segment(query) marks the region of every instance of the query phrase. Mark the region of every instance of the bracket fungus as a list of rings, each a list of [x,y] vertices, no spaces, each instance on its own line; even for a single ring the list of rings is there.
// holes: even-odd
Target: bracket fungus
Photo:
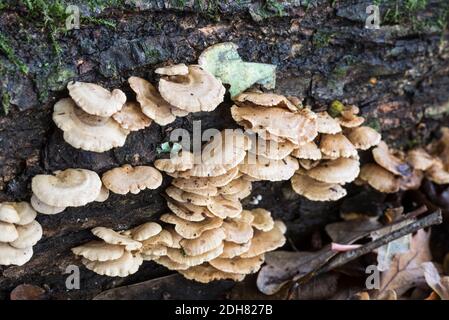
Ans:
[[[54,106],[53,119],[55,123],[64,133],[63,137],[65,141],[74,147],[88,151],[99,152],[103,152],[113,148],[123,146],[129,132],[121,127],[112,117],[101,117],[89,114],[77,107],[72,99],[65,98],[58,101]]]
[[[119,123],[122,128],[131,131],[136,131],[141,130],[149,126],[153,121],[145,115],[142,111],[138,103],[130,101],[132,102],[126,102],[122,109],[116,113],[111,116],[118,123]]]
[[[189,112],[212,111],[224,100],[225,89],[220,80],[216,78],[210,73],[197,65],[190,65],[188,68],[188,74],[165,77],[160,79],[158,88],[162,98],[172,105],[179,109]]]
[[[34,195],[37,199],[35,202],[36,208],[41,203],[54,207],[77,207],[85,205],[96,200],[101,191],[102,185],[100,178],[96,172],[85,169],[68,169],[58,172],[53,175],[47,175],[41,174],[33,177],[31,187]]]
[[[30,260],[33,255],[33,246],[42,238],[43,232],[41,225],[35,219],[37,214],[28,202],[6,202],[0,204],[0,265],[14,265],[21,266]]]
[[[86,113],[102,117],[109,117],[121,110],[126,101],[126,96],[123,91],[115,88],[112,92],[96,84],[80,82],[69,82],[67,86],[71,97],[81,109],[83,109]]]
[[[136,194],[145,189],[157,189],[162,183],[162,175],[158,170],[150,166],[138,166],[134,167],[130,165],[123,165],[123,166],[109,170],[102,175],[102,180],[105,187],[114,193],[123,195],[130,192]]]

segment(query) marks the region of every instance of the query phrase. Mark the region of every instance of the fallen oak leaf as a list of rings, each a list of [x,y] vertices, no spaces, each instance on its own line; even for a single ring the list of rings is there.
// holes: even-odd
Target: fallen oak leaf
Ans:
[[[422,267],[421,268],[422,263],[427,262],[431,260],[431,255],[429,245],[430,231],[427,232],[420,228],[412,238],[410,244],[410,250],[405,253],[395,255],[392,260],[392,263],[389,269],[381,274],[380,288],[377,293],[379,298],[389,290],[393,290],[398,296],[400,296],[411,288],[425,284],[424,271]]]
[[[441,277],[439,272],[435,266],[432,262],[424,262],[421,266],[424,271],[424,276],[427,283],[438,296],[443,300],[449,300],[449,276]]]

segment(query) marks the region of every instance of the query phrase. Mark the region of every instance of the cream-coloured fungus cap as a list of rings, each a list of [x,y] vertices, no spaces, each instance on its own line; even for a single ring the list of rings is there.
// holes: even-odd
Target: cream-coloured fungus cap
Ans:
[[[317,125],[317,131],[320,133],[330,134],[334,134],[338,133],[342,131],[341,127],[338,121],[330,116],[326,111],[321,112],[317,113],[317,117],[316,121]]]
[[[279,107],[288,109],[294,112],[298,111],[298,108],[285,97],[284,96],[272,93],[250,92],[244,92],[233,98],[234,101],[239,105],[248,105],[266,107]]]
[[[169,103],[163,99],[157,90],[151,83],[144,79],[137,77],[132,76],[128,80],[129,84],[132,89],[136,94],[136,99],[140,104],[143,113],[148,117],[154,120],[159,125],[163,126],[175,121],[176,117],[172,112],[173,106]]]
[[[25,249],[34,246],[42,237],[43,231],[41,225],[35,220],[30,223],[25,225],[19,225],[15,227],[18,233],[18,237],[13,241],[9,243],[12,246],[19,249]]]
[[[115,88],[112,92],[96,84],[80,82],[70,82],[67,86],[70,95],[79,107],[89,114],[104,117],[110,117],[116,112],[120,111],[126,101],[126,96],[123,91]]]
[[[217,217],[211,218],[207,218],[203,220],[198,222],[190,221],[185,220],[173,214],[165,214],[161,216],[160,220],[167,223],[175,225],[175,229],[176,233],[187,239],[194,239],[199,237],[204,232],[208,230],[219,228],[223,224],[223,220]]]
[[[295,192],[305,197],[310,200],[315,201],[335,201],[343,197],[347,194],[346,190],[340,185],[336,183],[328,183],[319,181],[312,178],[304,174],[295,174],[291,180],[292,187]]]
[[[125,251],[121,257],[115,260],[101,261],[91,261],[87,259],[83,258],[82,262],[86,267],[88,269],[93,271],[98,274],[102,275],[106,275],[112,277],[125,277],[138,271],[139,268],[143,261],[141,254],[139,253],[134,254],[130,252]]]
[[[155,70],[155,73],[162,75],[171,76],[183,75],[187,75],[189,73],[189,69],[188,68],[185,64],[181,63],[181,64],[172,65],[163,67],[160,67]]]
[[[121,127],[113,118],[105,118],[91,115],[85,112],[76,106],[73,100],[69,98],[65,98],[58,101],[54,106],[53,119],[55,123],[64,133],[63,137],[65,141],[75,148],[96,152],[103,152],[111,149],[115,147],[119,147],[124,145],[129,132]]]
[[[280,160],[276,160],[268,159],[262,156],[258,156],[250,154],[248,154],[242,164],[240,164],[239,170],[244,173],[254,178],[261,180],[277,181],[286,180],[290,179],[293,175],[296,170],[298,170],[299,166],[297,159],[290,156]]]
[[[162,183],[162,174],[156,169],[150,166],[138,166],[134,167],[126,164],[123,166],[109,170],[103,174],[102,179],[104,186],[114,193],[121,194],[126,194],[130,192],[136,194],[145,189],[157,189]]]
[[[126,102],[122,109],[116,113],[112,116],[115,121],[119,123],[121,127],[127,130],[133,131],[137,131],[143,129],[147,127],[151,124],[152,120],[145,115],[142,111],[140,105],[136,102],[130,101],[132,102]]]
[[[102,186],[101,180],[96,172],[84,169],[68,169],[58,172],[54,175],[45,175],[41,174],[33,177],[31,187],[33,192],[37,198],[46,204],[56,207],[65,207],[72,206],[74,207],[83,206],[95,200],[99,194]]]
[[[16,210],[11,204],[5,203],[0,203],[0,222],[12,223],[16,223],[20,221],[20,217]]]
[[[99,241],[95,240],[73,248],[70,250],[76,255],[81,256],[89,260],[94,261],[106,261],[119,259],[123,255],[125,251],[125,247],[123,245],[111,244],[107,243],[103,241]]]
[[[360,170],[359,167],[359,161],[348,158],[338,158],[340,159],[325,161],[321,162],[319,165],[307,171],[307,175],[315,179],[323,182],[332,183],[337,183],[342,184],[352,182],[358,175]]]
[[[316,144],[312,141],[311,141],[300,146],[296,149],[292,151],[291,155],[299,159],[318,160],[322,159],[322,155],[320,150]]]
[[[43,202],[39,199],[38,199],[36,195],[33,194],[30,199],[30,203],[33,208],[33,209],[42,214],[50,215],[57,214],[62,212],[67,208],[65,207],[61,207],[51,206]]]
[[[223,100],[225,92],[225,89],[221,82],[210,73],[197,65],[190,65],[188,68],[188,75],[178,76],[174,79],[168,78],[161,78],[159,82],[159,90],[162,97],[172,105],[178,108],[189,112],[210,111],[214,110]]]
[[[393,174],[382,167],[374,163],[369,163],[363,165],[360,172],[359,178],[367,183],[372,187],[377,190],[384,193],[394,193],[398,191],[400,186],[400,181]]]
[[[16,248],[7,243],[0,242],[0,265],[14,265],[21,266],[30,260],[33,254],[32,247],[21,249]]]
[[[234,273],[249,274],[257,272],[261,266],[264,262],[264,258],[263,254],[249,258],[233,257],[235,258],[216,258],[208,262],[215,268],[224,272],[230,273]]]
[[[227,280],[225,279],[236,281],[242,281],[246,275],[244,274],[229,273],[218,270],[210,265],[208,264],[191,267],[185,270],[179,270],[179,273],[183,275],[186,278],[190,280],[194,280],[201,283],[207,283],[218,280]]]
[[[341,133],[335,134],[322,134],[320,142],[320,149],[323,154],[333,159],[341,157],[349,158],[350,157],[354,157],[358,155],[357,151],[354,145]]]
[[[125,246],[126,250],[130,251],[139,249],[142,247],[142,243],[138,241],[134,240],[129,237],[114,231],[114,230],[103,227],[96,227],[91,230],[92,233],[99,238],[110,244],[121,245]]]
[[[346,136],[357,149],[366,150],[374,146],[379,144],[381,140],[381,134],[375,130],[366,126],[362,126],[349,130]]]

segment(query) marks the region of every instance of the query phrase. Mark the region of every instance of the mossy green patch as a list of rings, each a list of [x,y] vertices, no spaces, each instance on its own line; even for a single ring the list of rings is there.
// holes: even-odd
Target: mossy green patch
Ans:
[[[328,112],[332,117],[336,117],[339,116],[344,109],[344,104],[341,102],[337,100],[333,100],[328,110]]]
[[[364,125],[370,127],[375,130],[379,132],[381,132],[381,126],[380,121],[376,118],[370,118],[372,119],[368,119],[368,121],[366,121]]]
[[[2,95],[2,99],[1,100],[3,112],[6,116],[9,112],[10,104],[10,97],[8,93],[6,92],[5,91]]]
[[[332,40],[333,34],[323,31],[318,31],[313,35],[312,39],[312,43],[314,47],[318,49],[328,46],[331,40]]]
[[[15,51],[8,40],[4,35],[0,33],[0,52],[4,54],[5,54],[9,61],[10,61],[19,68],[19,69],[22,73],[27,74],[29,70],[27,65],[16,55]]]

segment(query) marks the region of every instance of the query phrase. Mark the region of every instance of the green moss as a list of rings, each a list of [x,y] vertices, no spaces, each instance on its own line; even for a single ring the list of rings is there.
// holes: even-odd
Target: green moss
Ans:
[[[1,99],[3,111],[6,116],[9,112],[10,104],[10,97],[8,93],[6,92],[2,94],[2,99]]]
[[[114,29],[116,28],[116,25],[115,21],[108,19],[92,17],[85,16],[87,17],[82,17],[81,20],[84,23],[88,23],[96,25],[101,25]]]
[[[331,104],[329,110],[328,108],[328,112],[332,117],[336,117],[340,115],[340,114],[344,109],[344,104],[337,100],[334,100]]]
[[[312,42],[313,46],[318,49],[321,48],[328,46],[333,36],[332,34],[327,32],[322,31],[318,31],[313,35]]]
[[[375,130],[379,132],[381,132],[381,125],[379,120],[375,118],[371,119],[370,119],[364,124],[369,127],[370,127]]]
[[[0,32],[0,52],[4,54],[8,59],[10,61],[19,68],[19,69],[22,73],[27,74],[29,70],[27,65],[15,54],[15,52],[7,38],[2,34]]]

